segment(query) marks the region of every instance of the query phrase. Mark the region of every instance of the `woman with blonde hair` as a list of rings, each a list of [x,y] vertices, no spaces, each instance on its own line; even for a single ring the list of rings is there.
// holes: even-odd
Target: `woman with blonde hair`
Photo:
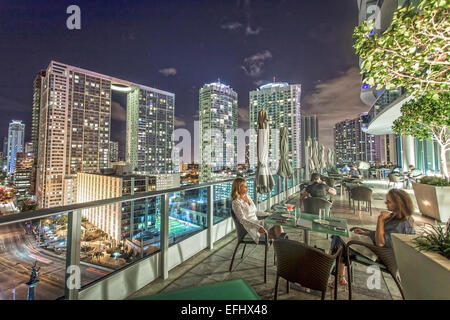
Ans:
[[[267,233],[270,239],[278,238],[283,235],[286,236],[283,232],[282,227],[277,225],[273,226],[268,232],[261,223],[258,217],[267,217],[269,214],[265,212],[258,211],[252,199],[248,195],[248,188],[246,180],[240,177],[238,177],[233,181],[231,195],[232,205],[232,209],[236,217],[243,226],[255,243],[259,243],[260,237],[265,235]]]
[[[352,231],[357,234],[367,236],[370,238],[374,245],[381,247],[392,248],[391,233],[414,234],[414,221],[412,215],[414,211],[414,206],[411,198],[408,193],[403,190],[396,189],[392,189],[387,193],[385,203],[388,209],[381,211],[378,217],[376,229],[375,231],[360,228],[356,228]],[[347,285],[347,281],[344,277],[345,271],[345,267],[344,263],[347,259],[344,249],[344,253],[341,258],[341,263],[339,264],[338,277],[340,285]],[[339,247],[345,247],[346,244],[344,240],[338,236],[332,235],[331,252],[337,251]],[[350,249],[350,255],[358,253],[351,249]]]

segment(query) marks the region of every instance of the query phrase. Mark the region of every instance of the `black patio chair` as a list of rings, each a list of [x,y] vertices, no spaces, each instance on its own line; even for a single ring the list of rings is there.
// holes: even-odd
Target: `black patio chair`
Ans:
[[[327,215],[330,216],[332,203],[324,199],[317,197],[308,197],[303,200],[304,207],[304,211],[308,213],[319,214],[319,209],[324,209]],[[328,239],[329,238],[328,234],[326,234],[326,238]]]
[[[383,272],[390,274],[395,282],[401,294],[403,300],[405,300],[400,280],[398,269],[395,258],[394,251],[392,248],[381,247],[356,240],[350,240],[346,245],[346,251],[347,259],[346,263],[348,276],[349,300],[352,300],[352,289],[351,284],[353,280],[353,270],[352,263],[354,262],[362,264],[366,266],[376,266]],[[350,248],[353,246],[361,246],[365,247],[371,251],[377,256],[377,260],[375,261],[352,249],[352,254],[350,254]],[[357,228],[367,231],[370,230],[358,227],[354,227],[349,230],[352,231]]]
[[[319,214],[319,209],[325,209],[327,214],[329,213],[332,205],[332,203],[322,198],[316,197],[308,197],[304,199],[303,198],[304,211],[308,213]]]
[[[320,299],[324,300],[328,285],[328,281],[334,264],[338,264],[341,256],[342,248],[338,249],[335,254],[331,255],[325,253],[321,250],[296,241],[285,239],[274,240],[274,248],[277,255],[277,272],[274,296],[274,300],[277,300],[278,294],[279,277],[284,278],[287,282],[287,293],[289,293],[289,282],[294,282],[311,289],[321,291],[322,295]],[[334,299],[337,300],[337,285],[338,281],[335,281],[334,292]],[[337,280],[337,271],[335,271],[335,277]]]
[[[372,212],[371,203],[373,190],[369,188],[364,186],[358,186],[351,189],[350,190],[350,196],[349,198],[353,200],[353,205],[354,213],[356,213],[355,204],[355,200],[358,201],[358,210],[360,210],[360,202],[362,201],[366,202],[366,204],[367,208],[370,213],[370,216],[372,216]]]
[[[241,259],[243,258],[245,250],[247,244],[255,244],[254,240],[250,237],[246,237],[248,233],[235,215],[234,210],[231,210],[231,215],[233,219],[235,225],[237,236],[237,242],[232,258],[230,265],[229,271],[231,272],[233,263],[234,261],[235,255],[240,244],[243,243],[244,247],[242,252]],[[270,242],[269,240],[267,232],[264,236],[264,240],[259,239],[258,245],[265,245],[264,268],[264,283],[268,282],[267,281],[267,254]],[[263,219],[266,217],[262,217],[258,219]],[[274,264],[275,262],[275,256],[274,258]]]

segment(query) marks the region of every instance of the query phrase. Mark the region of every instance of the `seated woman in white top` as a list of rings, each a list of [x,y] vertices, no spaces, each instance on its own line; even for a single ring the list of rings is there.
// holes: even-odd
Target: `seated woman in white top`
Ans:
[[[233,181],[231,194],[232,202],[232,208],[236,217],[240,222],[248,233],[249,236],[257,243],[259,243],[260,237],[267,233],[269,234],[269,238],[278,238],[283,232],[281,226],[274,226],[268,231],[261,224],[257,217],[262,217],[270,215],[266,212],[258,211],[255,205],[250,197],[248,197],[248,187],[245,179],[238,177]]]

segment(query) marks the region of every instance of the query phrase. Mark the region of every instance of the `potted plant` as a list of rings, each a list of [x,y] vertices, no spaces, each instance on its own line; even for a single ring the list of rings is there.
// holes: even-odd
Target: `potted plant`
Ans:
[[[445,179],[434,177],[425,177],[420,180],[420,183],[412,183],[413,188],[417,204],[421,213],[438,221],[448,221],[450,218],[450,197],[447,196],[450,194],[450,183]]]
[[[430,228],[426,228],[422,235],[393,234],[392,239],[393,247],[405,298],[408,300],[423,300],[450,299],[450,228],[448,226],[435,225]]]

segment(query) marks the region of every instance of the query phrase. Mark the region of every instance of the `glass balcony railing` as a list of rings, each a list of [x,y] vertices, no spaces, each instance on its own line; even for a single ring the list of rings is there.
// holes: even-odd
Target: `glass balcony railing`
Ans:
[[[123,284],[123,274],[127,273],[127,277],[145,279],[144,286],[158,277],[167,277],[168,270],[191,257],[195,253],[212,246],[220,238],[234,230],[229,228],[231,204],[230,198],[232,179],[200,185],[192,185],[166,190],[149,192],[109,199],[54,208],[31,211],[0,217],[0,262],[5,268],[0,269],[0,300],[23,300],[28,298],[41,299],[100,299],[111,298],[105,291],[104,286],[114,287],[113,283]],[[279,198],[284,191],[285,181],[274,176],[275,184],[270,196]],[[289,190],[303,179],[299,168],[287,182]],[[113,294],[125,297],[140,288],[127,283],[128,293],[115,290]],[[256,200],[253,187],[254,177],[246,177],[249,188],[249,195]],[[257,194],[258,202],[264,211],[267,195]],[[33,281],[32,268],[35,263],[38,282]],[[144,273],[139,273],[139,268],[146,268]]]
[[[406,94],[406,90],[404,88],[400,87],[392,90],[384,90],[378,97],[374,104],[371,108],[368,113],[368,119],[369,123],[374,120],[377,116],[379,114],[384,110]]]

